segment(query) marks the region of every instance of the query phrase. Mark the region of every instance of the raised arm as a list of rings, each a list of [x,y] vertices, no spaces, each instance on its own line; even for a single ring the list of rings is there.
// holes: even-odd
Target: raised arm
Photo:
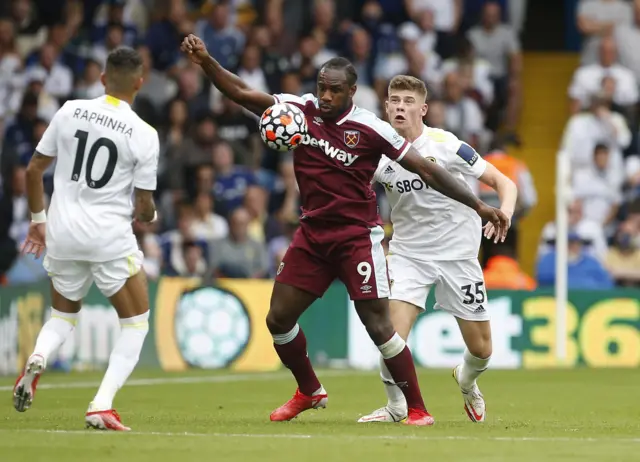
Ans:
[[[446,196],[451,198],[475,210],[481,218],[492,223],[498,231],[498,235],[501,239],[505,236],[509,226],[509,220],[502,211],[489,206],[477,198],[465,184],[452,176],[448,171],[441,167],[436,162],[431,162],[422,157],[415,148],[410,147],[407,153],[399,161],[400,165],[404,168],[416,174],[432,188]]]
[[[191,33],[183,41],[181,47],[182,51],[187,54],[192,61],[200,66],[214,86],[230,99],[256,114],[260,116],[269,107],[275,103],[273,96],[250,87],[241,79],[236,75],[222,67],[208,52],[204,43],[201,39]]]

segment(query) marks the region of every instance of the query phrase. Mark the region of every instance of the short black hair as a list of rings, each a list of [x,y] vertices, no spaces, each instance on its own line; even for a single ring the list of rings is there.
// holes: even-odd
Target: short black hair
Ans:
[[[135,50],[129,47],[123,46],[115,49],[108,54],[105,70],[105,75],[107,83],[107,87],[114,91],[129,92],[133,90],[135,80],[142,71],[143,63],[141,55]]]
[[[347,59],[342,57],[337,57],[329,60],[323,64],[320,70],[326,69],[330,69],[343,70],[346,74],[348,85],[352,86],[356,84],[358,77],[357,72],[355,68],[351,62]]]
[[[129,73],[137,71],[142,67],[143,63],[141,55],[134,49],[126,46],[122,46],[115,49],[109,53],[107,58],[106,69],[116,71]]]
[[[609,145],[603,142],[599,142],[595,145],[594,150],[594,154],[600,152],[600,151],[604,151],[609,152]]]

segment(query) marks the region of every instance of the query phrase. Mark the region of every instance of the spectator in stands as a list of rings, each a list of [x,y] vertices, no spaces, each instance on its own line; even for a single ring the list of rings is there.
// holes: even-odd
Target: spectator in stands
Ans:
[[[137,48],[142,58],[143,64],[143,74],[144,84],[136,96],[136,102],[142,98],[146,99],[152,104],[154,109],[159,113],[166,109],[166,105],[175,98],[178,92],[178,84],[164,72],[155,69],[151,52],[147,46],[141,46]]]
[[[252,32],[252,36],[249,43],[260,48],[262,59],[261,67],[264,73],[268,87],[273,93],[284,92],[280,87],[280,83],[284,73],[290,70],[289,58],[277,50],[271,32],[267,26],[255,26]]]
[[[585,251],[581,236],[574,232],[569,234],[568,257],[568,286],[570,289],[589,290],[600,290],[611,289],[614,285],[611,277],[604,267],[602,263]],[[556,269],[555,265],[556,255],[556,248],[539,258],[537,265],[537,279],[539,287],[554,287],[556,278]]]
[[[191,228],[193,236],[197,239],[205,241],[209,241],[226,238],[229,231],[227,220],[214,212],[214,201],[211,192],[202,191],[198,193],[195,201],[194,210],[194,219]]]
[[[518,186],[518,197],[509,232],[504,242],[496,244],[491,239],[483,239],[481,244],[483,251],[482,264],[486,264],[491,257],[495,255],[497,247],[509,247],[513,256],[518,258],[518,241],[520,220],[527,216],[537,202],[537,192],[530,171],[523,161],[507,153],[504,138],[497,138],[493,144],[493,149],[486,154],[483,158],[494,166]],[[487,203],[495,207],[500,208],[500,199],[494,189],[490,188],[482,182],[478,182],[478,196]]]
[[[601,39],[600,48],[599,62],[581,66],[575,72],[569,90],[569,94],[571,101],[571,112],[576,113],[588,106],[592,97],[602,91],[603,79],[608,76],[612,77],[615,81],[615,90],[613,94],[613,103],[623,108],[627,108],[638,103],[638,82],[631,70],[617,63],[617,49],[615,41],[610,35]]]
[[[44,89],[49,94],[63,102],[70,96],[73,90],[73,75],[70,69],[66,66],[57,62],[58,52],[52,44],[47,43],[43,45],[40,50],[38,63],[29,67],[26,71],[28,78],[33,78],[40,77],[44,82]]]
[[[584,218],[583,207],[583,202],[579,199],[575,199],[568,207],[568,223],[569,231],[576,233],[581,236],[587,252],[592,255],[600,261],[604,261],[608,250],[607,243],[602,226],[592,222]],[[538,259],[548,252],[553,250],[556,238],[556,225],[555,221],[549,221],[543,228],[538,249]]]
[[[612,111],[610,103],[603,94],[596,94],[592,98],[589,112],[583,112],[573,115],[569,120],[565,128],[561,147],[566,150],[570,156],[572,168],[576,170],[590,168],[593,164],[593,155],[596,145],[603,144],[608,146],[610,153],[610,166],[612,170],[621,173],[623,169],[622,150],[628,147],[631,142],[631,133],[623,116]]]
[[[479,149],[480,142],[483,130],[483,116],[479,106],[474,100],[464,95],[459,73],[453,72],[447,75],[444,79],[445,120],[446,130],[450,131],[473,147]]]
[[[578,5],[577,16],[577,22],[578,28],[585,38],[583,47],[582,58],[583,64],[591,64],[597,61],[597,51],[602,38],[611,34],[617,26],[627,25],[631,23],[633,16],[633,12],[630,3],[622,0],[581,0]]]
[[[246,188],[243,206],[249,214],[250,220],[248,227],[248,236],[255,241],[265,245],[267,240],[266,235],[266,228],[268,224],[268,213],[267,206],[269,199],[269,194],[263,187],[256,185],[252,185]]]
[[[101,67],[104,68],[106,64],[106,60],[109,53],[113,50],[123,45],[124,43],[124,26],[120,23],[110,23],[107,27],[106,35],[104,42],[95,44],[92,51],[93,59],[100,63]]]
[[[12,20],[17,27],[16,36],[16,44],[18,53],[23,58],[27,56],[33,51],[39,48],[45,43],[47,36],[46,28],[42,27],[42,22],[38,15],[37,9],[31,0],[11,0],[9,13]]]
[[[82,78],[76,85],[74,94],[74,98],[83,99],[92,99],[104,95],[105,90],[100,78],[102,71],[102,65],[96,61],[91,59],[86,62]]]
[[[485,285],[488,290],[534,290],[536,287],[536,282],[520,268],[512,247],[504,246],[498,246],[494,255],[489,258],[483,272],[484,273]]]
[[[12,96],[16,91],[15,87],[17,83],[16,78],[22,66],[21,59],[16,50],[15,26],[10,20],[0,18],[0,119],[12,115],[14,109],[11,104]]]
[[[618,51],[618,56],[620,64],[624,67],[632,71],[637,81],[640,82],[640,53],[637,52],[640,50],[640,2],[634,1],[634,7],[633,24],[626,23],[625,17],[625,23],[616,26],[614,32],[614,37]]]
[[[157,19],[150,26],[147,32],[145,43],[151,53],[152,61],[154,68],[160,71],[168,72],[174,75],[177,73],[177,67],[181,58],[180,51],[181,30],[184,30],[185,24],[188,20],[184,0],[167,0],[169,1],[160,3],[161,8],[156,11]]]
[[[266,93],[270,92],[267,82],[266,76],[261,66],[262,61],[261,50],[257,46],[249,45],[244,50],[241,56],[240,63],[237,74],[248,86],[255,89]]]
[[[209,244],[205,241],[196,237],[193,232],[193,227],[195,216],[194,208],[190,204],[183,202],[178,207],[178,228],[174,230],[168,231],[161,235],[161,244],[163,259],[163,274],[169,276],[187,275],[192,273],[194,269],[193,264],[193,257],[195,252],[189,250],[193,242],[201,248],[201,262],[197,267],[198,272],[206,267],[206,262],[209,251]]]
[[[372,50],[371,37],[364,28],[359,27],[355,27],[351,34],[349,45],[349,55],[352,62],[357,71],[359,87],[362,85],[372,87],[374,83],[373,70],[374,63]]]
[[[463,11],[463,4],[462,0],[452,0],[448,1],[436,0],[405,0],[405,6],[408,14],[411,19],[416,22],[420,22],[420,14],[426,10],[432,10],[434,17],[435,28],[438,34],[437,46],[436,51],[443,59],[447,59],[453,54],[455,45],[455,37],[461,23]]]
[[[229,143],[236,154],[238,163],[254,170],[258,169],[260,166],[264,149],[264,145],[257,130],[257,122],[255,116],[249,114],[239,105],[228,98],[224,97],[222,100],[223,104],[223,110],[215,116],[215,120],[218,127],[218,135],[220,139]]]
[[[610,168],[610,151],[606,145],[598,144],[594,150],[593,157],[593,165],[589,168],[576,172],[572,182],[573,194],[575,198],[582,200],[584,218],[604,228],[606,233],[610,235],[612,230],[606,231],[613,225],[622,201],[621,189],[622,179],[620,172]]]
[[[222,1],[216,3],[209,14],[208,18],[200,21],[196,24],[196,29],[195,34],[202,38],[206,45],[208,50],[211,50],[212,55],[225,69],[234,69],[238,64],[238,59],[244,47],[245,41],[245,36],[230,21],[230,8],[229,1]]]
[[[573,193],[575,198],[582,200],[584,207],[583,211],[585,219],[604,227],[606,231],[609,226],[613,225],[622,201],[621,189],[622,185],[622,178],[619,172],[610,168],[610,155],[609,148],[603,144],[598,144],[595,148],[593,154],[593,165],[589,168],[576,172],[573,178]]]
[[[446,105],[442,100],[434,99],[429,102],[429,108],[426,117],[426,124],[430,127],[442,129],[446,129]]]
[[[242,205],[247,188],[252,185],[256,184],[256,179],[254,174],[250,171],[234,164],[234,153],[229,143],[220,140],[213,148],[213,164],[215,172],[214,193],[217,201],[216,208],[222,214],[228,216],[231,211]]]
[[[495,102],[491,113],[496,114],[506,107],[506,113],[500,122],[504,122],[505,132],[517,141],[515,134],[519,121],[522,103],[522,57],[520,44],[516,34],[511,26],[501,23],[501,6],[497,1],[486,2],[483,8],[481,24],[473,28],[468,32],[468,36],[479,57],[487,60],[491,66],[491,77],[494,83]],[[497,129],[497,121],[488,128]],[[495,114],[493,119],[499,119]]]
[[[620,226],[616,235],[614,244],[610,249],[606,257],[605,263],[608,270],[618,285],[623,286],[631,286],[636,287],[640,285],[640,247],[637,246],[640,242],[640,233],[636,224],[632,221],[625,221]]]
[[[211,268],[218,277],[241,278],[265,278],[268,271],[267,251],[263,245],[249,237],[248,229],[251,218],[246,209],[238,206],[230,215],[230,232],[228,237],[218,241],[214,241],[211,264]]]
[[[493,102],[494,96],[494,85],[491,79],[491,74],[492,70],[491,65],[488,61],[482,58],[476,57],[475,51],[471,42],[465,37],[458,38],[456,53],[452,57],[443,62],[441,70],[444,75],[454,72],[464,73],[470,70],[470,81],[468,87],[467,94],[476,100],[481,107],[486,108]],[[495,125],[493,129],[498,128]]]
[[[185,241],[182,245],[182,253],[184,261],[184,266],[179,268],[178,275],[182,277],[203,277],[207,271],[206,260],[204,259],[202,247],[193,241]]]
[[[215,124],[213,115],[209,113],[203,113],[196,120],[192,136],[187,136],[185,140],[179,144],[172,144],[167,147],[167,159],[170,167],[169,184],[171,189],[179,195],[183,191],[188,193],[193,196],[194,194],[194,184],[193,180],[196,170],[200,165],[211,162],[212,149],[217,138],[217,127]]]
[[[138,29],[136,24],[132,21],[125,19],[125,12],[126,0],[106,0],[107,8],[106,17],[103,21],[99,19],[95,21],[91,33],[91,38],[94,43],[98,43],[104,41],[108,34],[108,29],[110,24],[121,24],[123,31],[123,44],[132,47],[137,44]]]

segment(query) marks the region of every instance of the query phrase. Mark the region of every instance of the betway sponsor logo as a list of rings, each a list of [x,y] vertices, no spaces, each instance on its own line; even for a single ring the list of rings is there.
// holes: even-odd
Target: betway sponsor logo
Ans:
[[[307,145],[321,149],[328,157],[334,158],[340,162],[344,163],[345,166],[349,166],[355,162],[359,156],[347,152],[330,145],[328,141],[321,139],[319,140],[308,135],[305,135],[302,141],[302,144]]]

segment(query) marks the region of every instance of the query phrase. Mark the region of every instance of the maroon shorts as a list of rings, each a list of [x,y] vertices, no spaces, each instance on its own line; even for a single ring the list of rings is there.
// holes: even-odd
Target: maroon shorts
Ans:
[[[296,232],[277,272],[276,281],[295,287],[321,297],[335,279],[341,280],[345,285],[352,300],[361,300],[387,298],[390,294],[385,254],[382,245],[385,231],[379,226],[369,228],[357,225],[329,226],[322,222],[303,221]]]

